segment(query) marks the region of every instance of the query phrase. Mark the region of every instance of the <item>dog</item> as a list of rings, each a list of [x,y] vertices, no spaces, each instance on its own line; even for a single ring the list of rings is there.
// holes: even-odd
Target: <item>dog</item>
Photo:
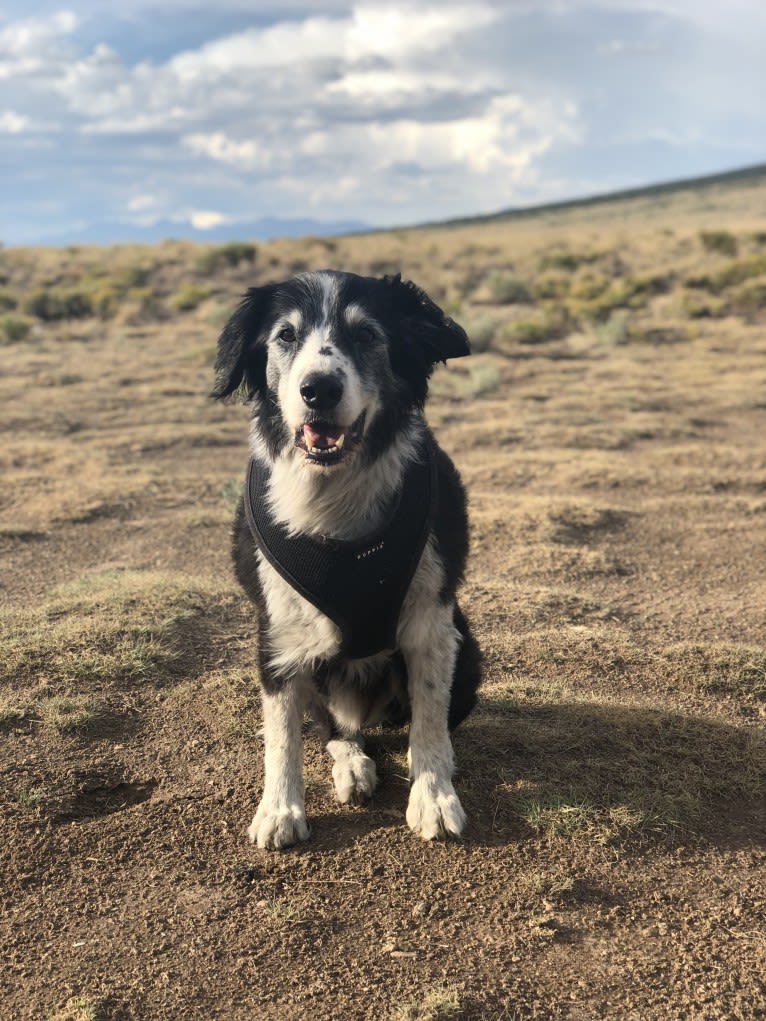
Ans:
[[[249,289],[219,337],[213,398],[241,397],[253,403],[248,476],[233,527],[233,556],[237,578],[258,609],[258,648],[265,756],[264,792],[247,834],[260,848],[281,849],[309,838],[304,802],[302,721],[309,711],[331,756],[335,791],[341,804],[367,802],[377,783],[375,763],[364,751],[363,729],[385,722],[409,725],[410,794],[405,821],[424,840],[462,833],[466,817],[452,784],[454,757],[450,734],[475,705],[480,677],[480,651],[454,596],[463,576],[468,548],[466,496],[457,470],[435,441],[422,416],[430,377],[436,363],[470,354],[467,336],[420,288],[397,275],[373,278],[327,269]]]

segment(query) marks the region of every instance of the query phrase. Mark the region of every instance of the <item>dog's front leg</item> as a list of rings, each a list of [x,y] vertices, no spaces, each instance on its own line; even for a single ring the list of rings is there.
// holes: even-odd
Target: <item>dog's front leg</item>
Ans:
[[[412,784],[406,816],[409,828],[428,841],[444,834],[460,835],[465,823],[465,814],[453,787],[454,756],[448,726],[448,717],[451,689],[460,638],[453,621],[453,606],[451,602],[447,606],[437,604],[418,617],[417,622],[402,634],[402,646],[408,671],[411,712],[409,757]]]
[[[264,793],[248,832],[251,841],[262,848],[282,849],[308,838],[309,832],[305,814],[304,798],[302,721],[306,698],[306,683],[296,678],[288,681],[277,690],[268,691],[261,688],[265,753],[264,760],[265,768]]]

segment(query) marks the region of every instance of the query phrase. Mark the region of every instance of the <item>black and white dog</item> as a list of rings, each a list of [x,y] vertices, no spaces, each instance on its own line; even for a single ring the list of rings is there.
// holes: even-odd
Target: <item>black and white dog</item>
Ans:
[[[382,722],[409,723],[409,761],[412,784],[406,818],[411,829],[425,839],[462,832],[466,817],[451,782],[454,764],[450,733],[475,706],[480,653],[454,597],[462,577],[468,546],[465,494],[456,469],[435,442],[422,417],[429,377],[436,362],[470,354],[465,332],[413,284],[396,277],[368,278],[335,271],[321,271],[250,289],[220,336],[213,398],[239,394],[253,403],[248,478],[234,524],[234,559],[239,580],[258,608],[259,655],[265,744],[265,788],[248,835],[262,848],[282,848],[309,837],[304,804],[302,719],[308,709],[324,734],[338,800],[343,803],[366,801],[376,788],[376,766],[363,750],[362,728]]]

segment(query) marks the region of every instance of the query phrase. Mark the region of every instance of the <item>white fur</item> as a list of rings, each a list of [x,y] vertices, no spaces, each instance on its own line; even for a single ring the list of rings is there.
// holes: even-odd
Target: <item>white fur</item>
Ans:
[[[452,785],[454,758],[448,727],[448,716],[451,686],[460,637],[453,623],[453,603],[442,604],[438,597],[443,581],[443,569],[432,543],[428,544],[404,604],[400,620],[399,639],[408,669],[411,712],[409,759],[412,784],[406,818],[411,829],[425,839],[432,839],[446,833],[458,836],[465,825],[465,815]]]
[[[298,593],[257,551],[259,575],[271,625],[268,631],[268,654],[271,664],[278,672],[287,676],[293,676],[321,661],[335,656],[340,649],[341,635],[338,626]]]
[[[333,739],[325,745],[334,762],[332,773],[337,796],[339,801],[344,804],[352,802],[364,802],[371,797],[376,787],[377,777],[375,764],[363,751],[358,742],[344,739]]]
[[[262,848],[281,849],[309,837],[304,806],[303,757],[301,726],[307,695],[305,682],[295,681],[288,684],[276,695],[261,691],[264,724],[265,756],[264,793],[248,832],[251,841]]]
[[[283,414],[288,426],[293,432],[299,429],[306,420],[306,406],[299,390],[305,380],[314,373],[330,375],[343,373],[343,396],[334,411],[334,420],[347,427],[351,425],[360,417],[373,395],[365,393],[362,383],[349,358],[334,346],[330,327],[325,321],[306,337],[288,372],[280,378],[278,394]]]
[[[332,322],[338,295],[336,279],[318,274],[307,274],[306,281],[312,288],[321,290],[322,320],[302,341],[299,352],[287,367],[285,355],[277,340],[281,328],[289,322],[298,332],[302,323],[300,312],[296,310],[286,314],[276,323],[269,338],[272,364],[281,362],[282,370],[277,373],[272,370],[272,387],[275,382],[281,410],[289,431],[293,434],[300,429],[306,419],[306,405],[300,392],[302,384],[313,374],[334,375],[343,380],[343,395],[333,414],[333,421],[345,427],[351,426],[365,410],[374,413],[375,387],[365,386],[352,361],[335,343]]]
[[[373,530],[380,524],[387,504],[399,485],[409,460],[416,455],[415,437],[422,427],[414,417],[408,429],[370,466],[363,468],[355,458],[341,469],[326,471],[305,464],[302,454],[289,449],[270,464],[271,476],[267,498],[274,518],[285,525],[291,534],[301,533],[352,540]],[[267,459],[265,445],[254,429],[251,438],[251,448],[254,458]]]

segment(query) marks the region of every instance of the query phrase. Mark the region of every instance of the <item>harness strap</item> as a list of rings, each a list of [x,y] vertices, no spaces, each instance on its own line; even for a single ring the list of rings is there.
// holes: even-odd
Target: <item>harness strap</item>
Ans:
[[[380,529],[354,542],[288,534],[284,526],[273,519],[266,500],[270,475],[267,466],[253,458],[249,462],[244,497],[245,512],[252,535],[264,557],[290,585],[338,626],[342,634],[342,654],[350,658],[364,658],[396,647],[396,632],[402,605],[432,527],[437,486],[435,460],[430,437],[424,445],[421,458],[407,465],[402,484],[394,499],[388,519]]]

